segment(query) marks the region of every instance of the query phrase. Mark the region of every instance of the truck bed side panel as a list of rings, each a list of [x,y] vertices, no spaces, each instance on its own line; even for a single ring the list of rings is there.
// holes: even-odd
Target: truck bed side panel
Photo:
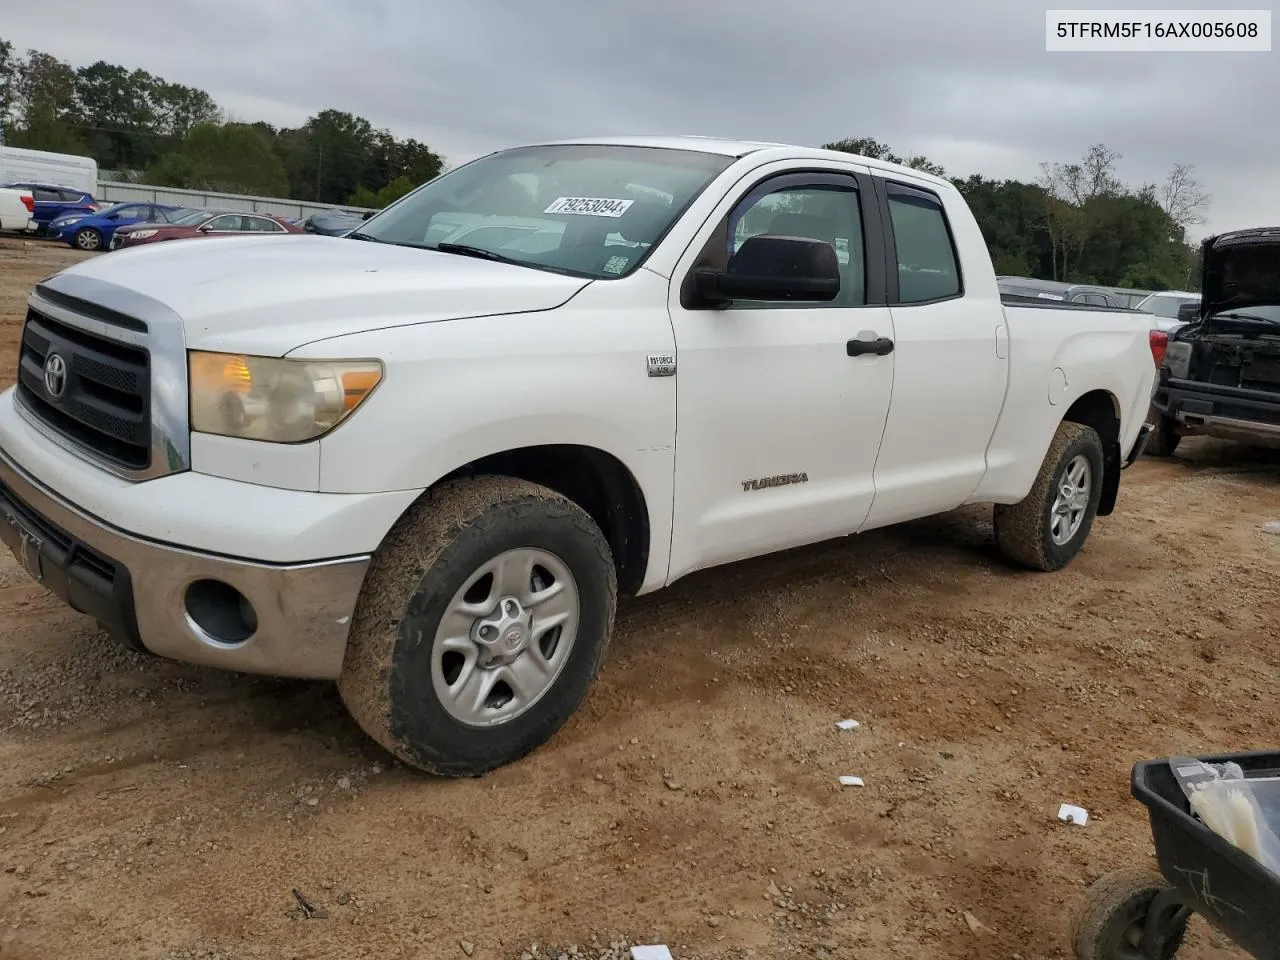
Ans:
[[[1112,398],[1121,421],[1120,442],[1122,456],[1130,450],[1145,420],[1154,384],[1155,368],[1150,348],[1151,317],[1117,310],[1091,310],[1004,306],[1010,333],[1009,393],[989,449],[987,473],[969,501],[1014,503],[1024,498],[1032,486],[1056,429],[1074,402],[1091,391],[1102,391]]]

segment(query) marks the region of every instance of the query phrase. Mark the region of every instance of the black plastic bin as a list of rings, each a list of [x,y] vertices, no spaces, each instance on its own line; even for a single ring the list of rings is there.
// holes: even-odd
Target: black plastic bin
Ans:
[[[1184,906],[1199,914],[1237,945],[1261,960],[1280,960],[1280,877],[1216,834],[1191,814],[1189,804],[1167,760],[1142,761],[1133,768],[1131,787],[1133,796],[1148,807],[1159,870]],[[1258,752],[1198,758],[1209,764],[1238,763],[1247,776],[1280,776],[1280,752]]]
[[[1195,818],[1167,759],[1140,762],[1133,768],[1131,782],[1132,796],[1147,806],[1160,874],[1145,868],[1125,868],[1103,876],[1091,888],[1079,907],[1073,930],[1074,949],[1078,960],[1171,960],[1180,949],[1190,915],[1198,913],[1227,938],[1258,960],[1280,960],[1280,877],[1225,840]],[[1280,777],[1280,752],[1253,752],[1197,758],[1208,764],[1238,763],[1248,777]]]

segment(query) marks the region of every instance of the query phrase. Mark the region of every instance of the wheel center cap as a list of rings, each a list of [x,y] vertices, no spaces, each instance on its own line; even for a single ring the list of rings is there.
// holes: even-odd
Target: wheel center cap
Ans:
[[[518,625],[512,625],[504,634],[502,640],[502,646],[506,652],[513,652],[521,648],[525,641],[525,632],[522,626]]]
[[[481,666],[492,666],[511,663],[521,655],[528,646],[532,633],[532,615],[513,597],[503,597],[490,615],[475,622],[472,632],[472,638],[479,648]]]

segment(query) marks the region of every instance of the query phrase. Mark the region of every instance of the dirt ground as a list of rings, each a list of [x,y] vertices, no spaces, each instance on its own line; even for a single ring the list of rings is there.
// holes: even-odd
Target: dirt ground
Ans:
[[[1280,516],[1280,454],[1193,441],[1172,461],[1143,460],[1126,473],[1116,514],[1099,521],[1085,550],[1067,571],[1048,576],[1007,570],[990,547],[989,510],[976,509],[702,574],[624,606],[610,659],[582,712],[548,745],[523,762],[473,782],[433,781],[389,761],[347,718],[332,685],[224,674],[126,653],[0,558],[0,958],[240,959],[245,958],[507,958],[597,942],[668,943],[678,958],[1068,958],[1067,921],[1085,886],[1110,868],[1153,863],[1145,811],[1127,792],[1133,762],[1163,755],[1274,746],[1280,645],[1280,539],[1259,526]],[[28,287],[78,255],[48,244],[3,241],[0,245],[0,383],[9,384]],[[1181,957],[1214,960],[1242,957],[1197,918]],[[1063,800],[1088,807],[1093,818],[1084,829],[1054,820]],[[303,920],[295,890],[328,915]],[[865,788],[838,786],[839,774],[862,775]],[[862,722],[853,732],[834,727],[845,716]]]

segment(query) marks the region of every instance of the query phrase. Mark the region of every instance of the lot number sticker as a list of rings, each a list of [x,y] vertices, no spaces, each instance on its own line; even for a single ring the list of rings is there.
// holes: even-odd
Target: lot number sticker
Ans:
[[[548,214],[564,214],[619,218],[627,211],[634,201],[629,199],[592,198],[587,197],[559,197],[543,213]]]

